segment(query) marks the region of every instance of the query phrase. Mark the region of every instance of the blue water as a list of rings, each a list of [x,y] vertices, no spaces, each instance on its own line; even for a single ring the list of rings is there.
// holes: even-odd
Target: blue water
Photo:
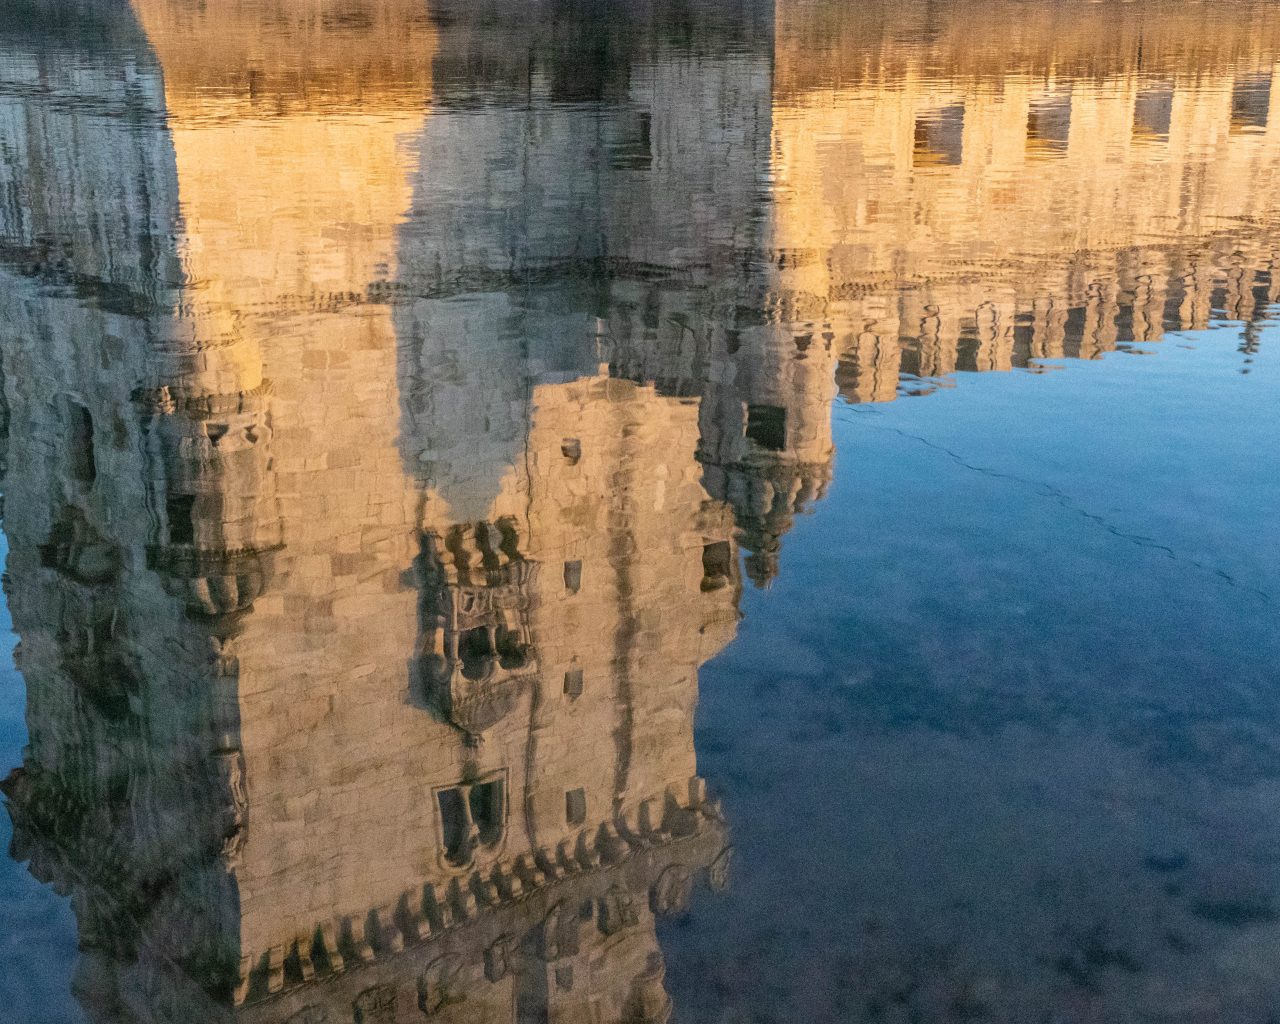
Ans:
[[[955,389],[881,406],[836,406],[836,474],[826,499],[788,535],[774,586],[744,595],[745,627],[733,647],[702,671],[697,740],[704,769],[723,789],[737,849],[735,886],[700,911],[696,925],[670,929],[669,979],[690,1020],[872,1019],[895,1010],[921,1020],[964,1019],[965,1007],[1001,1020],[1170,1019],[1264,1020],[1280,989],[1269,958],[1280,945],[1280,827],[1273,810],[1280,791],[1280,632],[1276,628],[1280,565],[1276,326],[1267,326],[1259,354],[1245,366],[1232,328],[1181,334],[1088,364],[1047,364],[1053,372],[961,375]],[[1036,1015],[1056,1004],[1063,1017]]]

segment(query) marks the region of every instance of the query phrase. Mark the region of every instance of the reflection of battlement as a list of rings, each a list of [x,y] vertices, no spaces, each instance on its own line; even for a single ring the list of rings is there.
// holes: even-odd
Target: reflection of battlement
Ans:
[[[456,878],[445,887],[429,885],[408,889],[393,906],[379,907],[263,955],[246,978],[244,1021],[281,1021],[310,1006],[393,1006],[445,1019],[507,1019],[515,1006],[541,1003],[557,1019],[584,1011],[589,1004],[613,1004],[601,1020],[666,1020],[670,1002],[661,986],[660,957],[652,931],[655,916],[686,911],[696,876],[706,873],[713,888],[724,884],[729,854],[717,810],[692,790],[687,805],[672,798],[658,817],[642,817],[633,824],[622,819],[537,854],[489,864],[483,872]],[[599,956],[608,950],[608,974],[600,975]]]

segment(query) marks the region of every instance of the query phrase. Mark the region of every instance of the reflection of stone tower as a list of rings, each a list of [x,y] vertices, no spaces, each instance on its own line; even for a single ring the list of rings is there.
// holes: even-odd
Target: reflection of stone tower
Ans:
[[[443,300],[404,298],[427,271],[398,250],[396,222],[409,200],[400,139],[423,116],[413,68],[393,68],[369,118],[328,116],[340,103],[328,86],[302,102],[282,83],[245,140],[221,116],[263,101],[261,89],[242,90],[244,49],[196,46],[213,31],[269,49],[270,41],[231,23],[176,3],[139,4],[167,75],[143,79],[149,135],[120,130],[138,118],[59,125],[60,109],[33,99],[31,119],[47,136],[3,151],[54,153],[57,134],[102,142],[96,154],[65,147],[58,173],[100,172],[105,212],[143,209],[148,218],[82,244],[67,236],[62,267],[130,300],[124,310],[47,292],[5,269],[0,301],[15,312],[1,345],[12,438],[9,479],[12,601],[30,693],[31,751],[7,787],[20,850],[71,896],[82,928],[84,1005],[105,1020],[309,1020],[327,1011],[368,1021],[418,1018],[658,1021],[668,1014],[654,915],[682,909],[697,873],[723,880],[725,829],[695,772],[692,726],[698,665],[733,636],[738,582],[729,518],[699,483],[696,403],[596,373],[594,317],[572,315],[580,338],[560,364],[513,358],[515,404],[470,380],[460,359],[458,390],[397,396],[397,346],[412,378],[423,323],[475,338]],[[506,416],[501,444],[474,443],[449,416],[469,395]],[[19,225],[50,204],[32,167],[16,166]],[[296,217],[270,217],[282,194],[313,199]],[[172,269],[164,295],[145,295],[158,263]],[[129,143],[140,151],[123,173],[115,152]],[[299,151],[315,157],[299,181]]]
[[[234,893],[226,871],[243,843],[246,811],[234,665],[222,647],[264,587],[281,534],[272,473],[269,394],[258,349],[237,330],[223,306],[186,295],[187,281],[174,246],[177,184],[172,147],[163,123],[158,70],[140,39],[131,59],[96,64],[53,39],[40,55],[46,80],[93,96],[92,104],[29,101],[28,117],[6,120],[3,150],[20,158],[4,167],[15,205],[0,212],[6,267],[0,273],[1,339],[14,444],[7,481],[8,589],[28,689],[29,753],[6,784],[18,855],[31,856],[33,873],[70,892],[79,922],[82,953],[77,982],[87,1004],[123,1014],[141,976],[172,977],[168,997],[197,1000],[231,992],[237,974]],[[63,206],[65,195],[103,197],[100,210]],[[137,32],[119,13],[108,29],[123,40]],[[166,965],[192,956],[200,968],[170,976]]]
[[[424,581],[420,681],[428,706],[452,727],[457,767],[445,767],[430,804],[441,852],[428,903],[428,929],[437,915],[473,918],[488,947],[483,959],[450,954],[427,965],[418,992],[443,1015],[470,1020],[478,1001],[491,1014],[544,1014],[549,1020],[662,1020],[667,1010],[653,915],[683,907],[693,875],[717,857],[725,840],[695,773],[691,728],[698,666],[733,635],[737,588],[728,521],[705,497],[694,461],[696,408],[627,382],[590,377],[569,383],[535,384],[524,454],[495,485],[493,502],[478,522],[451,522],[453,478],[437,476],[424,509]],[[506,923],[507,935],[495,934],[487,913]],[[463,472],[462,491],[476,493]]]

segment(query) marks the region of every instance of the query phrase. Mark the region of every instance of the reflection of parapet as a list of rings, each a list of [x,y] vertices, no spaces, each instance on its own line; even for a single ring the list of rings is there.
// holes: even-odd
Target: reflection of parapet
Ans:
[[[792,0],[778,7],[773,135],[778,198],[770,215],[775,284],[788,318],[812,321],[836,340],[841,394],[853,401],[888,401],[898,394],[897,376],[927,378],[904,385],[916,393],[956,370],[999,370],[1063,356],[1094,358],[1129,340],[1157,340],[1165,329],[1204,327],[1211,309],[1247,318],[1267,294],[1276,246],[1278,176],[1275,55],[1280,45],[1272,26],[1223,23],[1198,9],[1170,10],[1153,21],[1144,5],[1138,32],[1116,11],[1122,24],[1085,35],[1082,26],[1103,15],[1097,5],[1079,5],[1080,24],[1061,25],[1059,6],[1011,1],[997,6],[1021,13],[998,45],[977,46],[977,25],[915,4],[848,7],[822,0]],[[894,19],[927,17],[936,30],[913,37],[867,29],[891,13]],[[1087,52],[1091,74],[1073,77],[1072,68]],[[1008,46],[1026,58],[1009,63]]]

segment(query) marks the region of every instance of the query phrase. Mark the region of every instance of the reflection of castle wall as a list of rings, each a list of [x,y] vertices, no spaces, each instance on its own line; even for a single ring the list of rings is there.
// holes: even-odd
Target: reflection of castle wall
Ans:
[[[5,295],[40,321],[18,320],[4,348],[10,383],[56,381],[80,400],[46,414],[20,392],[10,395],[16,436],[47,439],[71,461],[33,472],[26,443],[14,464],[11,492],[76,497],[63,525],[13,523],[15,601],[33,693],[33,755],[14,795],[21,836],[61,858],[47,875],[76,890],[95,969],[93,1008],[132,1002],[190,1019],[189,976],[219,996],[234,986],[264,1020],[309,997],[297,983],[371,957],[373,974],[328,986],[349,1007],[401,944],[462,958],[451,986],[479,972],[466,1016],[502,1000],[541,1001],[564,1014],[652,1020],[665,1013],[652,910],[680,903],[687,873],[710,862],[724,840],[694,776],[691,728],[697,665],[732,635],[736,581],[728,527],[697,483],[695,405],[615,381],[552,385],[507,414],[511,445],[479,468],[498,471],[500,486],[481,490],[479,517],[517,521],[512,622],[532,656],[508,673],[517,699],[492,721],[462,715],[467,685],[442,709],[415,649],[433,599],[413,570],[421,528],[444,540],[460,524],[443,481],[422,508],[402,462],[394,335],[424,320],[435,350],[481,333],[434,299],[384,308],[365,303],[370,283],[400,276],[393,233],[407,198],[405,114],[320,116],[291,104],[233,137],[202,92],[209,80],[170,79],[153,148],[175,153],[176,174],[153,187],[156,197],[180,196],[181,230],[158,224],[155,236],[177,235],[173,303],[145,316],[109,315],[73,300],[36,301],[19,281]],[[66,820],[41,833],[36,809],[50,786],[63,793],[72,761],[88,780],[59,813],[124,842],[113,879],[64,842]],[[77,351],[33,345],[47,337],[112,339],[132,361],[100,364]],[[444,984],[427,966],[392,970],[408,1007]],[[147,872],[165,870],[162,849],[176,857],[180,899],[160,914]],[[155,835],[132,835],[130,793],[157,787]],[[458,437],[440,390],[413,413],[435,436]],[[43,588],[96,587],[95,597],[22,608],[37,579]],[[118,963],[123,922],[150,951],[135,970]],[[120,687],[71,716],[95,676]],[[111,703],[140,730],[131,745],[99,704]],[[445,442],[464,472],[478,469],[465,439]],[[427,485],[454,470],[413,453]],[[157,33],[160,60],[176,59],[180,39]],[[635,474],[637,495],[610,489],[623,470]],[[580,593],[567,593],[568,563],[580,563]],[[583,499],[560,511],[551,507],[567,488]],[[282,196],[300,197],[289,217],[277,213]],[[55,739],[35,719],[61,724]],[[570,427],[580,448],[563,454]]]
[[[1060,356],[1094,357],[1127,337],[1155,341],[1165,326],[1203,327],[1211,306],[1251,315],[1253,278],[1272,264],[1275,243],[1265,228],[1276,220],[1276,138],[1274,53],[1234,25],[1207,26],[1196,42],[1215,41],[1199,58],[1207,70],[1189,78],[1197,60],[1170,61],[1160,77],[1130,58],[1149,40],[1101,31],[1116,70],[1111,78],[1071,79],[1070,34],[1046,36],[1044,78],[975,65],[942,50],[958,22],[924,45],[941,70],[930,75],[903,62],[902,45],[872,39],[815,59],[806,45],[820,23],[837,36],[868,14],[797,1],[779,9],[774,142],[778,195],[772,218],[779,288],[803,316],[815,317],[838,335],[842,394],[859,401],[894,398],[899,370],[933,378],[958,370],[1006,369],[1029,359]]]

